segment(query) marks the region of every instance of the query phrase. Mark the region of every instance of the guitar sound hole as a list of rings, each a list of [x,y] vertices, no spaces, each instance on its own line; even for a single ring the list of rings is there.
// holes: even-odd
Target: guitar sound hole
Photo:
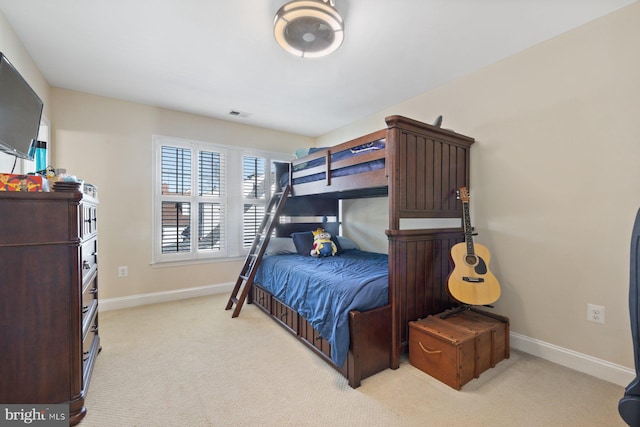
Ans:
[[[471,266],[475,266],[475,265],[478,261],[476,256],[474,255],[466,255],[465,260],[466,263]]]

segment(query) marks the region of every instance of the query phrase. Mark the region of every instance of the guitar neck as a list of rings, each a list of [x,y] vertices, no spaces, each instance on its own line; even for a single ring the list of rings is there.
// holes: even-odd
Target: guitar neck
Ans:
[[[475,255],[472,231],[470,215],[469,202],[465,201],[463,203],[463,224],[465,240],[467,252],[468,255]]]

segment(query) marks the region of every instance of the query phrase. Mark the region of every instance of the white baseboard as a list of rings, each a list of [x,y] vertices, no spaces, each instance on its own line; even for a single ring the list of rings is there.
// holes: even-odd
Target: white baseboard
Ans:
[[[517,333],[510,332],[510,340],[511,348],[525,352],[541,358],[577,371],[585,373],[612,383],[625,387],[634,379],[636,375],[635,370],[600,359],[525,336]]]
[[[100,299],[99,307],[99,311],[106,311],[122,309],[145,305],[172,301],[209,295],[224,293],[231,293],[234,283],[227,283],[225,284],[220,284],[174,290],[170,291],[141,294],[124,297],[105,299]]]
[[[600,359],[580,353],[516,333],[510,332],[510,339],[511,348],[528,353],[549,361],[593,376],[618,385],[625,387],[635,378],[635,370]],[[222,293],[231,293],[234,283],[227,283],[198,287],[108,299],[100,299],[99,311],[114,310],[197,297]]]

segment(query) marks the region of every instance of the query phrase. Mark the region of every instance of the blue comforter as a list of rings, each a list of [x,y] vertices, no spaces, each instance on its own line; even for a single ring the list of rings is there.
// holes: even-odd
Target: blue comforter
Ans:
[[[331,346],[331,358],[335,364],[342,367],[348,354],[349,342],[349,333],[348,312],[353,309],[364,311],[388,304],[388,255],[355,250],[348,250],[337,256],[321,258],[296,255],[265,256],[256,274],[255,281],[277,298],[306,318],[319,333]]]

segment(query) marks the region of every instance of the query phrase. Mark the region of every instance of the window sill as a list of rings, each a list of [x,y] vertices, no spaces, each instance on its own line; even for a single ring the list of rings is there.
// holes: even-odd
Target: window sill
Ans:
[[[240,256],[236,257],[228,257],[212,258],[192,260],[176,261],[159,261],[151,262],[150,265],[153,268],[183,267],[184,266],[215,263],[228,262],[244,261],[246,257],[244,256]]]

